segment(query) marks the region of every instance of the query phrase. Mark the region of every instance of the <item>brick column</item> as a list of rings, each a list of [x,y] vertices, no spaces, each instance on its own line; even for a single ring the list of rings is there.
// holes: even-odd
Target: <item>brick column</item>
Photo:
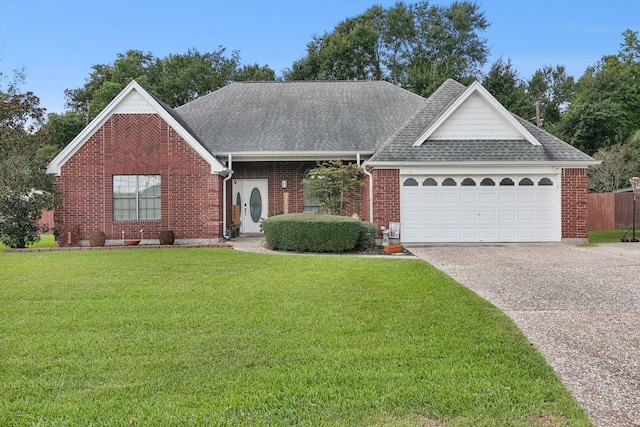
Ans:
[[[586,168],[562,169],[561,182],[561,192],[562,240],[569,242],[583,242],[587,240],[587,225],[588,219],[587,196],[587,187],[588,177]]]

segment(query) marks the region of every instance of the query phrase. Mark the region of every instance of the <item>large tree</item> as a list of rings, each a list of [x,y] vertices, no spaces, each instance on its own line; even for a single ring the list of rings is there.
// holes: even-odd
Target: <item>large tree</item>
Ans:
[[[559,128],[560,136],[567,141],[590,154],[595,153],[598,149],[622,142],[629,138],[632,133],[640,128],[640,45],[637,32],[627,30],[624,34],[624,41],[618,54],[604,56],[596,65],[589,67],[577,83],[574,96],[569,107],[560,120]]]
[[[491,66],[489,70],[482,80],[482,85],[503,105],[510,111],[515,113],[526,119],[533,117],[534,109],[531,99],[527,92],[526,84],[519,76],[512,64],[510,59],[504,60],[499,57]]]
[[[476,3],[467,1],[455,2],[448,6],[432,5],[424,1],[410,5],[400,2],[389,8],[375,6],[356,17],[347,19],[337,25],[333,32],[314,37],[307,47],[307,55],[296,62],[285,73],[286,80],[306,80],[331,79],[348,80],[359,79],[388,80],[421,95],[428,95],[449,77],[465,82],[470,81],[479,75],[480,68],[486,61],[488,54],[487,42],[480,35],[489,25]]]
[[[202,53],[195,49],[190,49],[184,54],[171,54],[163,58],[159,58],[150,53],[137,50],[130,50],[123,54],[118,54],[113,64],[100,64],[94,65],[86,83],[80,88],[66,90],[67,107],[75,112],[84,114],[87,110],[90,118],[95,117],[132,79],[136,79],[139,83],[172,107],[182,105],[237,80],[262,79],[275,80],[275,72],[266,66],[261,67],[257,64],[241,67],[239,53],[235,50],[228,56],[225,48],[220,47],[216,50]]]
[[[45,172],[46,160],[38,156],[38,150],[48,142],[47,132],[38,132],[43,121],[45,110],[39,107],[39,99],[31,92],[21,92],[19,88],[24,79],[23,73],[16,72],[13,80],[5,87],[0,86],[0,241],[9,247],[22,248],[39,240],[39,228],[37,222],[40,218],[42,210],[53,208],[57,201],[52,177]]]

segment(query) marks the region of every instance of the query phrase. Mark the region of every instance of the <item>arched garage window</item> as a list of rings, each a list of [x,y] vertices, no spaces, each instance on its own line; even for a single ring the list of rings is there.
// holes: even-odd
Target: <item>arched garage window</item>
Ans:
[[[532,180],[528,178],[522,178],[519,182],[519,186],[533,186],[534,184]]]
[[[481,181],[480,185],[483,186],[495,186],[495,183],[493,179],[489,178],[485,178]]]
[[[466,178],[462,181],[461,185],[464,186],[475,186],[476,184],[476,182],[471,178]]]
[[[437,186],[437,183],[435,179],[431,178],[428,178],[423,181],[423,186]]]
[[[413,178],[409,178],[404,181],[403,186],[418,186],[418,182],[414,179]]]
[[[543,178],[539,180],[538,185],[541,186],[552,186],[553,184],[552,180],[548,178]]]
[[[447,178],[442,182],[442,186],[457,186],[457,185],[456,181],[452,178]]]
[[[514,182],[512,179],[508,178],[505,178],[500,181],[500,186],[514,186]]]

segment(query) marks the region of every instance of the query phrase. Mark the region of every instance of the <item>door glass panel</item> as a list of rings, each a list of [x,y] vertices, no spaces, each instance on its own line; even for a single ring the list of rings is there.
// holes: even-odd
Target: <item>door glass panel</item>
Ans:
[[[262,198],[260,192],[258,188],[254,188],[251,193],[250,198],[250,214],[252,219],[254,223],[259,223],[262,211]]]

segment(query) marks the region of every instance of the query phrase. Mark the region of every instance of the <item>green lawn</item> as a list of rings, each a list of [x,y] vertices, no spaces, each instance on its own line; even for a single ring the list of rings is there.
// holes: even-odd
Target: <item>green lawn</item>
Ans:
[[[50,234],[46,234],[48,235],[41,235],[40,241],[39,241],[32,245],[28,246],[30,248],[42,248],[53,247],[55,242],[54,240],[54,236]],[[1,243],[0,244],[0,252],[7,248],[6,247],[6,246]]]
[[[627,232],[627,230],[599,230],[595,231],[588,231],[588,239],[590,244],[605,243],[617,243],[621,242],[621,238],[626,235],[629,237],[633,236],[631,231]],[[640,228],[636,232],[636,237],[640,239]]]
[[[268,255],[244,253],[226,249],[145,249],[137,250],[0,253],[0,426],[205,426],[590,426],[583,412],[539,354],[505,315],[470,291],[422,261],[341,256]]]

